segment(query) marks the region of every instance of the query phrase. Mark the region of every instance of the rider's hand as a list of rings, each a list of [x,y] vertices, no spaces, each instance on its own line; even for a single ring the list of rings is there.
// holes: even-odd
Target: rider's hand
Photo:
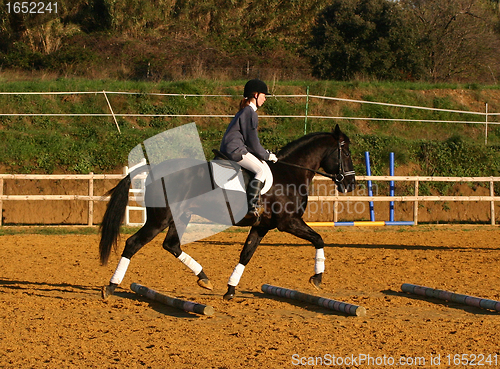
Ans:
[[[279,160],[278,159],[274,153],[270,153],[269,156],[269,160],[275,163]]]

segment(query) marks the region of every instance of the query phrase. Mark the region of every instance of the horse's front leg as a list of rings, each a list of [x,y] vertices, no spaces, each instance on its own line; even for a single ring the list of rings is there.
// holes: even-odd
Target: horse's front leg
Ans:
[[[226,294],[222,297],[226,300],[230,300],[233,299],[235,295],[236,287],[238,285],[245,268],[248,263],[249,262],[262,239],[267,233],[269,229],[266,228],[252,227],[246,240],[243,248],[240,254],[239,262],[233,271],[229,279],[228,284],[228,288]]]
[[[322,283],[322,276],[325,270],[325,258],[324,249],[323,247],[321,248],[317,248],[316,250],[315,261],[315,273],[314,275],[310,277],[309,281],[315,288],[320,289],[320,287]]]
[[[296,236],[309,241],[313,244],[316,250],[315,255],[315,269],[314,267],[315,274],[310,277],[309,281],[315,288],[319,289],[322,283],[322,277],[325,270],[325,265],[324,242],[321,236],[306,224],[302,218],[293,218],[282,225],[278,224],[278,229]]]

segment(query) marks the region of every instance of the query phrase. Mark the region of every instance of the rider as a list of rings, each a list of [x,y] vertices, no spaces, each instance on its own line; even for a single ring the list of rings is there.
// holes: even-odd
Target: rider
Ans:
[[[261,144],[258,135],[258,116],[256,112],[263,104],[266,100],[266,95],[270,95],[266,84],[262,81],[258,79],[252,79],[245,84],[244,91],[244,99],[240,101],[240,109],[230,123],[223,137],[219,150],[231,160],[235,161],[241,166],[256,174],[250,182],[247,189],[248,212],[245,218],[257,218],[262,214],[263,210],[259,205],[260,193],[264,185],[265,167],[263,160],[278,161],[276,155],[264,149]]]

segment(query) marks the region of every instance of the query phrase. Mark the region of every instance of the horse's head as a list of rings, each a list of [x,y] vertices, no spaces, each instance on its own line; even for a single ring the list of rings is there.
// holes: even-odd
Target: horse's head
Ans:
[[[349,192],[354,190],[356,185],[354,167],[353,165],[349,147],[350,141],[348,137],[341,131],[337,124],[333,132],[333,137],[335,141],[334,147],[329,150],[321,162],[321,167],[329,174],[331,174],[338,188],[339,192],[344,193]]]

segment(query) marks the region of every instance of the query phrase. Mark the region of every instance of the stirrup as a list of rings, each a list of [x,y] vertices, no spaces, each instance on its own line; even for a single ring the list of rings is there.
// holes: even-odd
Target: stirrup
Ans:
[[[259,225],[262,219],[261,216],[264,212],[264,208],[262,207],[258,207],[252,211],[250,211],[239,221],[235,224],[233,225],[240,226],[255,226]]]
[[[260,219],[261,215],[264,213],[264,209],[262,206],[258,206],[248,211],[244,218],[249,219],[254,219],[252,218]]]

